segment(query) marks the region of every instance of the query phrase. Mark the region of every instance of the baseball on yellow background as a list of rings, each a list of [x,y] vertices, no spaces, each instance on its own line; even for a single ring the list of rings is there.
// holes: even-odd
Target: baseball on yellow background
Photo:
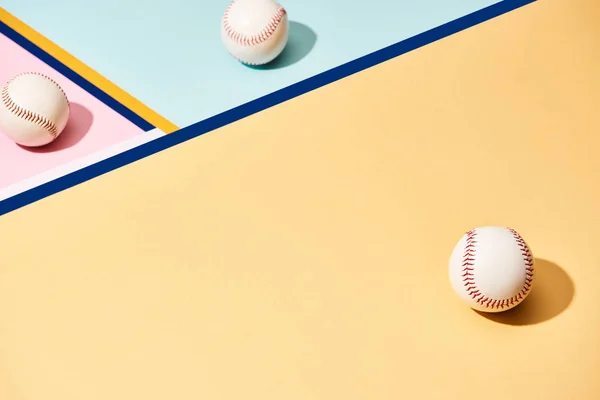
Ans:
[[[517,306],[528,296],[532,287],[534,278],[534,258],[528,245],[518,232],[510,228],[498,226],[487,226],[473,229],[463,235],[456,245],[450,257],[449,268],[449,274],[451,285],[458,297],[473,309],[484,312],[500,312],[508,310]]]
[[[231,55],[242,63],[250,65],[262,65],[270,62],[280,55],[287,43],[289,34],[289,26],[287,12],[280,4],[273,0],[232,0],[223,15],[221,26],[221,36],[224,46]]]
[[[69,119],[70,109],[69,101],[62,88],[52,79],[42,74],[33,72],[27,72],[15,76],[4,85],[0,91],[0,131],[13,141],[23,146],[30,147],[38,147],[46,145],[54,141],[63,131]]]

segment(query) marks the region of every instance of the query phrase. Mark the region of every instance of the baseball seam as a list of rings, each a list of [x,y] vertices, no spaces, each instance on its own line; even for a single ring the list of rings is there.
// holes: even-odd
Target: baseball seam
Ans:
[[[477,234],[476,230],[471,230],[466,233],[467,236],[463,254],[462,267],[462,278],[464,287],[469,296],[480,305],[492,309],[504,309],[509,307],[520,301],[527,295],[531,288],[533,277],[533,257],[529,248],[521,236],[514,230],[514,229],[506,228],[510,231],[521,251],[522,256],[526,266],[526,276],[524,284],[521,290],[515,295],[509,298],[503,299],[493,299],[481,292],[476,283],[475,278],[475,266],[477,243]]]
[[[54,139],[58,134],[58,128],[52,121],[45,117],[29,110],[16,104],[10,95],[8,88],[13,81],[19,77],[25,75],[37,75],[49,80],[51,82],[57,86],[64,96],[70,108],[70,105],[66,95],[60,86],[52,79],[40,73],[34,72],[25,72],[27,73],[22,73],[14,77],[8,82],[3,87],[0,94],[0,98],[4,106],[17,117],[37,125],[43,128],[51,134]]]
[[[279,7],[277,11],[271,16],[271,18],[263,30],[253,35],[249,36],[236,31],[229,23],[229,15],[232,8],[237,1],[233,0],[229,5],[226,10],[223,17],[223,27],[228,36],[237,43],[243,46],[252,46],[257,45],[266,41],[271,37],[276,30],[286,14],[286,10],[282,7]]]

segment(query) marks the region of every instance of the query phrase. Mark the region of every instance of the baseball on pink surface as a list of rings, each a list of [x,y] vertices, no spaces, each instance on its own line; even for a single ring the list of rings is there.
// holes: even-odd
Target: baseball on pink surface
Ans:
[[[270,62],[280,55],[287,44],[289,33],[289,25],[287,12],[280,4],[273,0],[232,0],[222,16],[221,36],[224,46],[231,55],[242,63],[250,65],[262,65]]]
[[[32,147],[38,147],[46,145],[54,141],[63,131],[68,121],[70,112],[70,105],[64,90],[54,80],[43,74],[35,72],[26,72],[15,76],[6,83],[0,90],[0,131],[13,141],[23,146]]]
[[[484,312],[500,312],[508,310],[517,306],[529,295],[534,279],[534,258],[528,245],[522,237],[513,229],[505,227],[490,226],[473,229],[463,235],[456,245],[450,257],[449,268],[449,274],[451,285],[458,297],[473,309]]]

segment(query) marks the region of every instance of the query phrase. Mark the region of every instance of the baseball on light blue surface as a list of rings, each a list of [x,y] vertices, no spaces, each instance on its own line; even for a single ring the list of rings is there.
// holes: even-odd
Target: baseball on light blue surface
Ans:
[[[224,48],[221,38],[222,17],[231,0],[104,0],[91,5],[80,0],[2,0],[2,7],[55,43],[59,43],[63,49],[176,125],[184,127],[223,112],[431,29],[500,2],[496,0],[404,0],[386,1],[312,0],[278,0],[289,16],[289,39],[281,54],[271,62],[261,67],[251,67],[237,61]]]
[[[273,0],[232,0],[223,15],[221,27],[221,37],[226,49],[234,58],[247,65],[264,65],[274,60],[284,49],[287,43],[289,35],[289,25],[287,12],[280,4]]]

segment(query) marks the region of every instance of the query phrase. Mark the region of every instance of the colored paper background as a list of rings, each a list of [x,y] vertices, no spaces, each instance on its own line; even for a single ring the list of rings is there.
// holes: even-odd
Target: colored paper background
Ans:
[[[239,399],[282,400],[512,399],[593,400],[600,398],[599,305],[600,171],[597,106],[600,102],[600,49],[597,45],[599,5],[596,0],[556,0],[539,2],[307,94],[2,216],[0,283],[0,398],[11,400]],[[448,256],[459,237],[471,227],[491,224],[512,226],[528,241],[536,258],[538,279],[529,299],[510,314],[480,316],[460,303],[450,289],[447,274]]]
[[[245,67],[231,58],[224,49],[220,37],[220,22],[229,0],[208,1],[186,0],[163,1],[159,0],[144,1],[142,9],[138,0],[104,0],[93,5],[77,0],[28,0],[3,0],[2,6],[29,25],[154,110],[180,127],[184,127],[365,55],[498,2],[494,0],[436,0],[375,2],[334,0],[288,0],[280,2],[288,12],[291,23],[289,45],[285,55],[265,71]]]

